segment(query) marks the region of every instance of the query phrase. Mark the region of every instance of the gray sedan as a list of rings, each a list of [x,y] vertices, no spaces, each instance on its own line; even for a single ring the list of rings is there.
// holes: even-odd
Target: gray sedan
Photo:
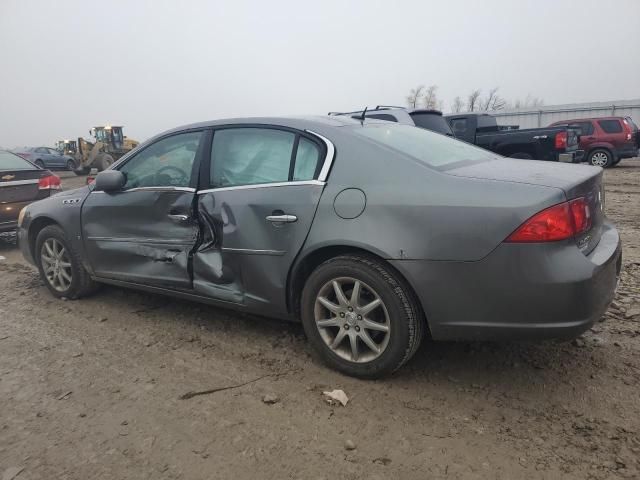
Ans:
[[[622,262],[619,233],[605,218],[601,168],[507,159],[443,135],[410,126],[372,120],[359,121],[345,117],[235,119],[196,124],[166,132],[146,142],[96,177],[94,184],[29,205],[20,215],[19,242],[24,256],[37,266],[46,285],[55,297],[81,298],[103,283],[167,294],[272,317],[301,320],[310,343],[327,364],[350,375],[372,378],[391,373],[412,357],[427,332],[434,340],[533,339],[577,336],[602,316],[613,296]]]

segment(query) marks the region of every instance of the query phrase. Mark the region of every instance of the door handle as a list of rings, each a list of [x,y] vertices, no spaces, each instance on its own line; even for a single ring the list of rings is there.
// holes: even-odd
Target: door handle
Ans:
[[[297,216],[293,215],[288,215],[285,214],[281,215],[270,215],[266,217],[266,220],[270,222],[279,223],[292,223],[297,221],[298,220]]]
[[[188,220],[189,217],[187,215],[181,214],[168,214],[168,217],[173,220],[176,221],[184,221]]]

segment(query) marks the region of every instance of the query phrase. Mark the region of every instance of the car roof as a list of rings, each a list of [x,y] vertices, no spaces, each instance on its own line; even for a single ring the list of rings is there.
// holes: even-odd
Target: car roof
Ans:
[[[554,121],[552,125],[563,123],[579,122],[584,121],[608,120],[621,120],[626,118],[628,117],[616,116],[606,116],[604,117],[592,117],[580,118],[561,120],[555,122]]]

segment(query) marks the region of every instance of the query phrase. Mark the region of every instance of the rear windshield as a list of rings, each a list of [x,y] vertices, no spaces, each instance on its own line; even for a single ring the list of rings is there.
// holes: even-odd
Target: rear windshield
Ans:
[[[366,125],[361,128],[353,129],[356,133],[397,151],[410,156],[427,165],[439,169],[444,169],[462,164],[481,162],[501,158],[489,151],[474,146],[468,143],[461,141],[420,128],[407,125],[381,125]]]
[[[27,170],[36,168],[34,165],[20,157],[12,153],[4,151],[0,151],[0,171],[7,170]]]
[[[411,116],[416,126],[447,135],[453,135],[453,134],[449,125],[441,115],[429,113],[413,113]]]
[[[639,129],[637,125],[631,117],[626,117],[626,119],[630,126],[633,132],[638,131],[638,129]]]

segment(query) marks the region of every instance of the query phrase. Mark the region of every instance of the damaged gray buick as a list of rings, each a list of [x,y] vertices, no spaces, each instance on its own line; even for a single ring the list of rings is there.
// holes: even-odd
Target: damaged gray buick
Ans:
[[[30,204],[20,213],[18,238],[23,255],[36,266],[52,295],[73,299],[87,296],[103,283],[161,293],[271,317],[301,321],[311,345],[328,365],[350,375],[370,379],[391,373],[409,360],[427,335],[436,340],[530,340],[576,337],[600,318],[613,297],[622,262],[619,232],[605,217],[602,169],[597,167],[508,159],[440,134],[410,126],[372,120],[335,117],[226,119],[191,125],[166,132],[142,144],[95,178],[95,183]]]

